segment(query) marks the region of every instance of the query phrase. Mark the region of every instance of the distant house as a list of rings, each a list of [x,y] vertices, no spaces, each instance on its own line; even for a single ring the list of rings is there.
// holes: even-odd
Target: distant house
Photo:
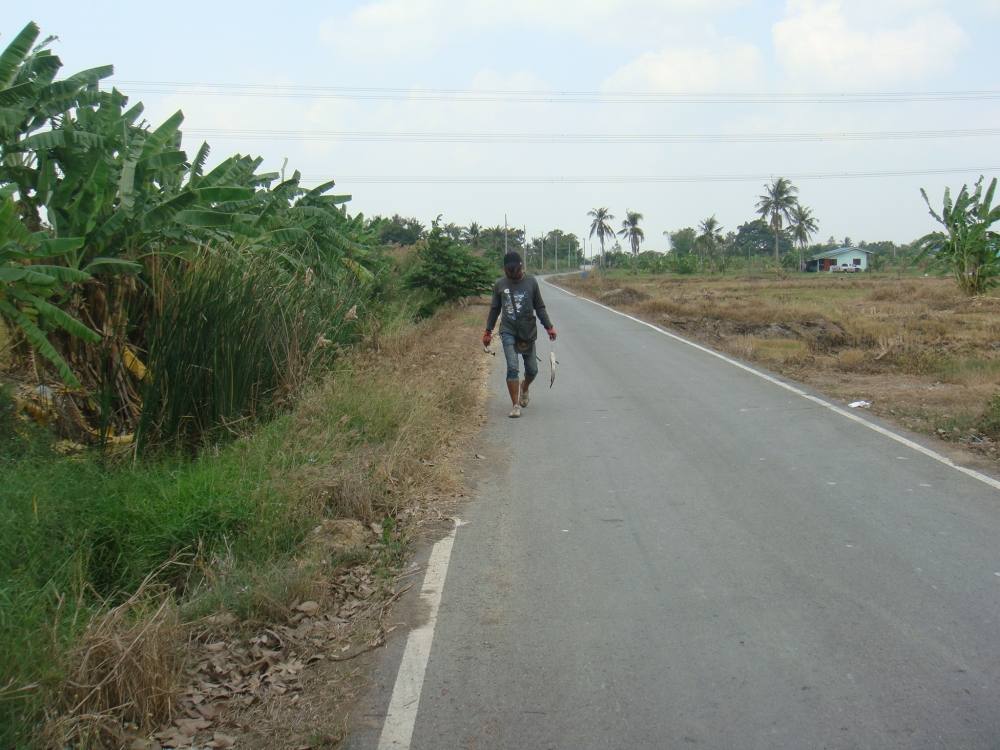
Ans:
[[[868,270],[870,258],[873,252],[853,247],[844,247],[826,251],[813,256],[806,262],[805,271],[810,272],[859,272]]]

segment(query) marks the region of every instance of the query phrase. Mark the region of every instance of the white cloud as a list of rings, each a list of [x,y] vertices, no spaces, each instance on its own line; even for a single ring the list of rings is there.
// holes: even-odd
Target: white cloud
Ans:
[[[759,50],[751,44],[727,42],[714,46],[692,47],[673,47],[659,51],[646,53],[615,71],[605,82],[604,90],[635,91],[698,92],[746,89],[761,84],[763,65]]]
[[[363,55],[367,57],[403,57],[429,54],[464,33],[518,29],[554,30],[581,35],[592,40],[633,39],[637,36],[662,33],[672,28],[681,19],[709,16],[717,12],[749,4],[749,0],[546,0],[542,3],[538,0],[370,0],[351,12],[330,18],[321,25],[320,38],[349,55]]]
[[[897,22],[901,9],[925,9],[929,4],[921,0],[878,0],[863,7],[858,3],[847,4],[838,0],[790,0],[786,17],[773,26],[773,37],[777,58],[792,80],[841,87],[870,87],[896,83],[917,81],[951,68],[966,42],[966,35],[950,15],[942,11],[929,10],[909,19],[901,25],[891,26],[888,17]],[[858,23],[852,23],[854,12],[869,16]],[[866,23],[873,15],[881,19],[878,24]]]

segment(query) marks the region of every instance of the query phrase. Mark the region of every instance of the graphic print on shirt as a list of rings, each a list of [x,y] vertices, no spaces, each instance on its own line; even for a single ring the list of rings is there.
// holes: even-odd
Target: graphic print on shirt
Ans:
[[[504,289],[504,312],[508,319],[513,320],[518,318],[524,306],[524,302],[527,296],[527,292],[523,291],[518,291],[512,294],[510,288]]]

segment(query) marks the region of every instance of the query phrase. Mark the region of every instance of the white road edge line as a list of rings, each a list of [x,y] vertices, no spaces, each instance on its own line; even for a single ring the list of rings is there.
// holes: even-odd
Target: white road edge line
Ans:
[[[659,333],[710,355],[793,393],[912,449],[995,489],[1000,491],[1000,481],[983,473],[959,465],[949,458],[907,438],[813,395],[805,391],[718,352],[689,340],[655,325],[581,295],[576,295],[549,281],[543,279],[546,284],[564,293],[590,303],[647,327]]]
[[[450,533],[435,544],[430,555],[420,593],[419,601],[427,606],[427,621],[409,633],[378,744],[378,750],[408,750],[414,729],[423,683],[432,645],[438,612],[453,545],[457,531],[463,522],[455,518],[455,526]]]

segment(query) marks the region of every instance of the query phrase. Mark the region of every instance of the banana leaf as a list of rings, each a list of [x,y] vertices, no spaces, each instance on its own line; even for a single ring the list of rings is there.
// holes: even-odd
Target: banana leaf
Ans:
[[[51,344],[43,331],[27,316],[7,301],[0,299],[0,313],[16,324],[31,346],[54,365],[59,373],[64,383],[75,388],[81,387],[79,381],[68,365]]]
[[[0,86],[7,88],[14,82],[19,66],[29,54],[34,43],[40,32],[39,27],[33,22],[29,22],[17,35],[0,55]]]

